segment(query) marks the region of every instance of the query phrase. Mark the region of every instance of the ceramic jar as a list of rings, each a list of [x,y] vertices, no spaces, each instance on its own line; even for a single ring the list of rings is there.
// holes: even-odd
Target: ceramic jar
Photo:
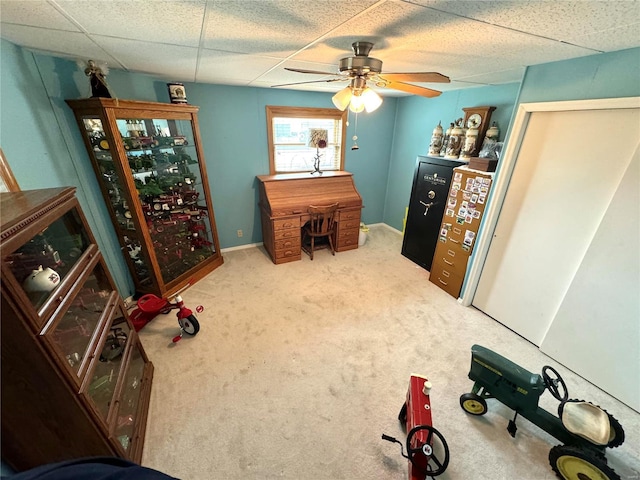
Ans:
[[[467,130],[465,134],[463,146],[462,146],[460,155],[459,159],[468,161],[471,157],[476,155],[476,145],[478,138],[479,132],[477,128],[472,127]]]
[[[453,127],[450,134],[447,145],[446,152],[444,158],[449,159],[458,159],[460,154],[464,139],[464,130],[462,126],[462,119],[459,119]]]
[[[431,140],[429,147],[428,156],[438,156],[442,148],[443,140],[443,130],[440,121],[437,126],[433,129]]]

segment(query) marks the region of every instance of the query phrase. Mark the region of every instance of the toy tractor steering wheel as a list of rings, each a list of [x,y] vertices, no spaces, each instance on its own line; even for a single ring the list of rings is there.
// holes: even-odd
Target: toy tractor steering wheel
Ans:
[[[566,401],[568,398],[568,391],[566,385],[564,381],[560,375],[553,367],[549,366],[544,366],[542,370],[542,375],[545,386],[550,392],[553,397],[562,402]],[[549,375],[548,371],[552,372],[553,376]]]
[[[423,471],[428,475],[432,477],[442,474],[447,468],[449,461],[449,450],[446,441],[441,433],[433,427],[428,425],[418,425],[411,430],[407,436],[406,445],[408,457],[414,466]],[[411,442],[415,434],[423,430],[428,430],[427,441],[417,448],[411,448]],[[440,441],[444,450],[444,458],[441,460],[435,455],[433,445],[433,438],[435,435]],[[423,463],[419,463],[415,458],[417,454],[423,454],[427,459],[426,470]],[[436,465],[437,469],[433,469],[432,463]]]

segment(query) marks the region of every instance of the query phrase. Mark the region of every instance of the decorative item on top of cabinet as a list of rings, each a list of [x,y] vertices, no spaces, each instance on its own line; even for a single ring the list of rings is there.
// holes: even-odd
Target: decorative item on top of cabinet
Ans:
[[[471,169],[466,165],[453,168],[453,178],[449,190],[445,212],[440,228],[438,240],[433,259],[429,280],[456,298],[459,296],[466,274],[468,260],[473,250],[491,186],[494,174]]]
[[[461,118],[455,121],[455,123],[451,131],[448,141],[445,156],[444,158],[447,159],[457,160],[459,158],[460,152],[464,142],[464,134],[463,119]]]
[[[471,107],[463,108],[465,115],[463,121],[463,126],[468,129],[473,128],[478,129],[478,134],[476,138],[476,142],[471,154],[468,156],[478,156],[478,152],[480,151],[488,127],[489,129],[491,114],[497,108],[493,106],[481,106],[477,107]]]
[[[438,156],[442,148],[443,140],[443,129],[440,121],[437,126],[433,129],[431,140],[429,147],[428,154],[430,156]]]
[[[445,130],[441,148],[439,154],[440,157],[444,157],[446,155],[446,151],[451,133],[456,123],[452,122],[446,130]]]
[[[113,281],[77,201],[74,187],[0,193],[2,215],[0,232],[1,266],[1,411],[2,459],[14,469],[20,471],[48,463],[88,456],[114,456],[141,462],[153,372],[153,368],[131,324],[122,300],[115,289]],[[34,270],[44,276],[42,285],[27,289]]]
[[[154,103],[113,99],[66,100],[73,110],[136,288],[136,294],[151,293],[161,297],[166,297],[205,276],[223,263],[219,245],[197,117],[198,107],[190,105]]]

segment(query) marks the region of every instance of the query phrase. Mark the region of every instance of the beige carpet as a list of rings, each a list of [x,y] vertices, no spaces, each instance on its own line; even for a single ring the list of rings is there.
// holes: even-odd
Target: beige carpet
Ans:
[[[303,254],[302,261],[274,266],[262,247],[226,252],[224,265],[182,294],[188,306],[202,305],[200,334],[170,345],[179,328],[174,313],[157,317],[141,331],[142,342],[155,367],[155,372],[143,464],[185,480],[274,479],[350,480],[355,479],[407,479],[407,464],[397,445],[381,440],[382,432],[405,441],[397,416],[405,398],[410,373],[426,375],[433,383],[431,395],[433,424],[447,439],[452,460],[442,479],[555,479],[548,463],[549,448],[560,443],[521,417],[517,437],[512,440],[505,428],[513,413],[495,400],[488,400],[489,412],[483,417],[471,417],[459,408],[459,395],[469,392],[473,384],[468,378],[471,345],[477,343],[493,349],[537,374],[546,363],[558,369],[567,383],[571,397],[590,400],[611,412],[624,426],[628,440],[619,448],[606,452],[610,464],[622,478],[640,478],[640,415],[542,354],[534,346],[475,309],[462,307],[450,296],[429,282],[427,272],[401,255],[402,236],[383,225],[372,227],[365,247],[331,256],[327,249],[317,252],[313,261]],[[558,402],[545,392],[540,404],[555,413]]]

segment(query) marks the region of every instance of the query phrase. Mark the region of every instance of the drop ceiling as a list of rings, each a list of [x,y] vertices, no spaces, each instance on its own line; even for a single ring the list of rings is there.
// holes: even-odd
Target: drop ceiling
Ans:
[[[364,39],[375,44],[370,55],[383,61],[383,73],[408,72],[439,72],[451,78],[451,84],[417,84],[442,91],[520,81],[527,66],[631,48],[640,46],[640,0],[525,1],[377,0],[117,0],[92,1],[70,0],[0,0],[0,37],[35,52],[84,61],[92,59],[113,69],[148,74],[170,81],[262,87],[298,82],[315,82],[281,88],[334,92],[345,86],[340,82],[318,82],[332,77],[291,72],[284,67],[338,73],[338,60],[352,55],[351,43]],[[403,94],[389,89],[377,89],[382,94]]]

